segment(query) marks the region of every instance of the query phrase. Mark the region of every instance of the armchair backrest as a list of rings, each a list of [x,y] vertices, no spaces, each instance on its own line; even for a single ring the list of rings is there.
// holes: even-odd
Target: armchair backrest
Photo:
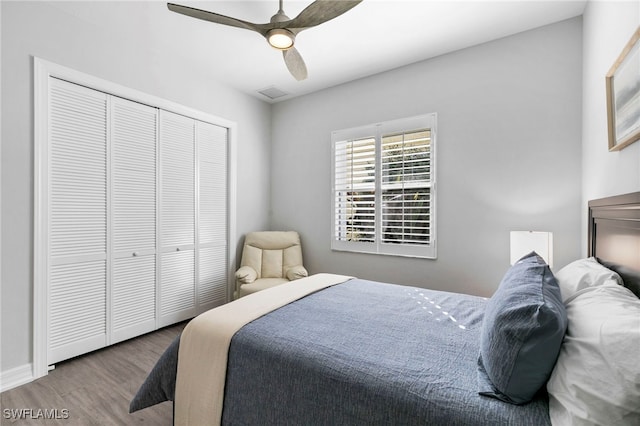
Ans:
[[[257,273],[257,278],[282,278],[286,276],[286,271],[293,266],[303,265],[301,248],[299,234],[294,231],[263,231],[248,233],[245,238],[241,262],[241,266],[251,266]]]

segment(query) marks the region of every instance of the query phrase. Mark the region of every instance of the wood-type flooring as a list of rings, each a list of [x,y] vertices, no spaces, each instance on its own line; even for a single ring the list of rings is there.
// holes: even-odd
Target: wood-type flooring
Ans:
[[[58,364],[48,375],[29,383],[4,392],[0,394],[0,426],[31,426],[60,425],[69,426],[130,425],[145,424],[157,426],[172,425],[173,402],[165,402],[129,415],[128,410],[130,401],[160,356],[187,323],[180,323]],[[58,417],[58,419],[48,419],[44,417]]]

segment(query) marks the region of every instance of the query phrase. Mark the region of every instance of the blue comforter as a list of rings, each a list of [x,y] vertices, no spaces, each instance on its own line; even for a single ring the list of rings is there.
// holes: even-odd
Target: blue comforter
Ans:
[[[547,396],[543,394],[525,406],[516,406],[478,394],[477,367],[480,331],[486,300],[478,297],[354,279],[303,298],[245,325],[233,338],[229,352],[222,424],[235,425],[458,425],[549,425]]]

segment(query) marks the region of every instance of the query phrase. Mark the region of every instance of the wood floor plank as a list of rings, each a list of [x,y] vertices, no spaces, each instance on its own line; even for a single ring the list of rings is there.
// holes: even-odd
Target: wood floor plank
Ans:
[[[35,381],[0,394],[0,426],[24,426],[39,425],[90,426],[146,424],[160,426],[171,426],[173,406],[171,402],[165,402],[129,415],[128,410],[130,401],[160,356],[173,340],[182,330],[187,323],[180,323],[131,340],[60,363],[46,376]],[[33,418],[39,414],[38,410],[49,410],[49,415],[56,413],[59,419]],[[7,408],[15,413],[22,409],[22,418],[6,415]]]

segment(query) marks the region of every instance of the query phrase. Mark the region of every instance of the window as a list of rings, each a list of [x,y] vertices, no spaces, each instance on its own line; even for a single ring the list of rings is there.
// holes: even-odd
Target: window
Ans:
[[[333,158],[333,220],[332,249],[371,253],[436,258],[435,211],[435,164],[436,114],[430,114],[332,132]]]

